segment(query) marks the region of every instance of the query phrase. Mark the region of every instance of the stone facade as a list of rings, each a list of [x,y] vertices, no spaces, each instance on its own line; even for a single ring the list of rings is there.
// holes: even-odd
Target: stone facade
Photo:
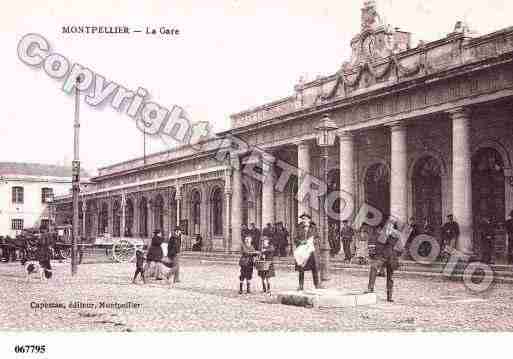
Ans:
[[[355,210],[367,203],[404,221],[413,215],[419,223],[428,222],[436,235],[447,214],[453,213],[462,230],[457,248],[467,253],[479,254],[479,228],[482,217],[490,217],[496,228],[496,261],[502,261],[506,250],[503,223],[513,207],[513,99],[513,27],[478,37],[461,22],[443,39],[411,47],[409,34],[382,23],[373,1],[364,1],[361,32],[351,40],[352,56],[335,74],[296,85],[291,96],[231,116],[231,129],[202,144],[200,152],[189,146],[150,156],[145,161],[138,159],[101,169],[94,189],[82,194],[85,209],[84,226],[86,235],[96,236],[102,206],[107,208],[107,220],[101,227],[113,232],[113,223],[127,223],[126,202],[132,201],[134,209],[128,217],[133,218],[131,235],[150,234],[153,228],[162,228],[166,234],[178,223],[185,224],[189,235],[201,234],[210,250],[237,251],[240,245],[240,225],[251,222],[262,228],[268,222],[283,222],[294,236],[298,213],[309,212],[317,223],[323,223],[322,196],[313,195],[323,185],[311,184],[311,177],[322,178],[322,172],[316,127],[326,113],[338,126],[336,144],[329,149],[327,189],[348,192]],[[115,202],[117,208],[125,208],[119,221],[112,215]],[[144,234],[140,229],[148,212]],[[354,212],[339,215],[350,219]],[[61,206],[65,206],[68,199],[62,198]]]

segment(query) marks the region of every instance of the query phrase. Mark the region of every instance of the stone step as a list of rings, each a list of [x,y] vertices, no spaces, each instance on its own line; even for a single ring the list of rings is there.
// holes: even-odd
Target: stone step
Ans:
[[[463,271],[457,267],[450,277],[444,273],[444,265],[440,263],[435,263],[431,265],[421,264],[410,261],[402,261],[401,266],[394,274],[399,277],[434,278],[441,278],[455,280],[462,280],[463,276]],[[231,265],[237,265],[241,254],[214,253],[212,252],[207,253],[203,252],[182,252],[183,259],[198,260],[204,263]],[[347,271],[355,274],[368,275],[369,271],[369,265],[360,265],[347,263],[342,260],[333,259],[330,263],[331,270],[336,273]],[[495,280],[496,283],[513,283],[513,266],[491,266],[496,273]],[[295,266],[292,258],[276,258],[274,262],[276,267],[285,270],[294,270]]]

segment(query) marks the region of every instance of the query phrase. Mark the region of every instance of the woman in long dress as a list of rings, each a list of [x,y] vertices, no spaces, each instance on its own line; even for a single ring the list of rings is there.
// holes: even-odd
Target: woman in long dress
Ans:
[[[145,273],[149,273],[149,277],[155,276],[157,280],[162,280],[161,275],[160,266],[163,256],[163,252],[162,248],[163,238],[159,230],[155,230],[147,255],[147,260],[146,264]],[[147,272],[149,268],[150,272]]]

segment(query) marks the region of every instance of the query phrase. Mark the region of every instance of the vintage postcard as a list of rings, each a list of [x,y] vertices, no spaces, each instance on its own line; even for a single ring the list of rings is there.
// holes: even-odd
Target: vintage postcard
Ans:
[[[380,333],[507,333],[513,331],[513,10],[511,2],[466,0],[288,1],[57,1],[18,1],[5,6],[0,16],[2,94],[0,130],[0,326],[8,357],[61,358],[45,336],[38,340],[12,336],[30,333],[93,336],[77,355],[94,355],[96,339],[114,333],[134,345],[144,333],[193,334],[191,348],[207,334],[238,335],[229,340],[236,342],[246,334],[298,335],[356,333],[362,338]],[[268,355],[264,340],[250,355]],[[133,358],[136,352],[127,350],[122,356]]]

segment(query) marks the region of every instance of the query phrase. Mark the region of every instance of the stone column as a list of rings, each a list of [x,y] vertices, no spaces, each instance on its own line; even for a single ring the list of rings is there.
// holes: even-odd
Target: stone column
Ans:
[[[146,207],[147,207],[146,212],[147,210],[146,228],[146,231],[148,235],[147,238],[152,238],[153,234],[153,229],[152,225],[153,221],[153,199],[150,198],[152,197],[148,197]]]
[[[123,192],[121,200],[121,210],[120,237],[125,237],[126,221],[126,196]]]
[[[471,161],[470,130],[470,125],[471,119],[469,110],[461,108],[450,112],[449,114],[452,120],[452,147],[453,151],[452,158],[452,195],[453,213],[455,221],[459,223],[460,231],[460,235],[457,245],[457,249],[461,252],[467,255],[471,255],[473,251],[472,247],[473,229],[472,202]]]
[[[405,125],[397,124],[393,124],[391,127],[391,170],[391,206],[390,211],[392,216],[406,224],[408,213],[407,211],[408,205],[407,166],[407,129]]]
[[[231,159],[232,173],[232,201],[231,216],[232,238],[232,242],[231,251],[240,251],[241,245],[241,234],[242,212],[242,183],[241,164],[239,158],[235,157],[236,158]]]
[[[224,219],[223,217],[224,222],[223,235],[223,248],[226,253],[230,250],[232,241],[231,236],[231,222],[230,217],[232,212],[231,207],[231,197],[232,193],[231,178],[231,171],[226,170],[225,175],[224,202]]]
[[[354,139],[353,135],[347,132],[341,131],[338,133],[340,145],[340,188],[341,192],[340,197],[341,202],[340,205],[340,221],[347,220],[351,221],[356,209],[354,208],[356,201],[356,193],[354,177]]]
[[[274,170],[274,157],[264,155],[262,159],[262,168],[263,172],[264,180],[262,184],[262,212],[261,216],[262,220],[261,223],[262,229],[266,227],[268,223],[275,224],[275,198],[274,187],[275,183]]]
[[[181,225],[180,220],[181,222],[181,206],[182,200],[181,187],[179,184],[176,188],[175,200],[176,202],[176,220],[177,226],[180,226]],[[188,230],[182,228],[182,231]]]
[[[113,227],[114,229],[113,223],[114,215],[113,210],[114,198],[109,198],[107,202],[108,210],[108,214],[107,216],[108,220],[107,231],[112,238],[113,236]]]
[[[298,192],[297,196],[298,206],[298,214],[306,213],[311,215],[310,201],[310,197],[305,198],[309,192],[309,188],[303,188],[302,184],[304,179],[307,175],[311,175],[311,153],[310,146],[309,142],[305,141],[301,141],[297,143],[298,159]]]

